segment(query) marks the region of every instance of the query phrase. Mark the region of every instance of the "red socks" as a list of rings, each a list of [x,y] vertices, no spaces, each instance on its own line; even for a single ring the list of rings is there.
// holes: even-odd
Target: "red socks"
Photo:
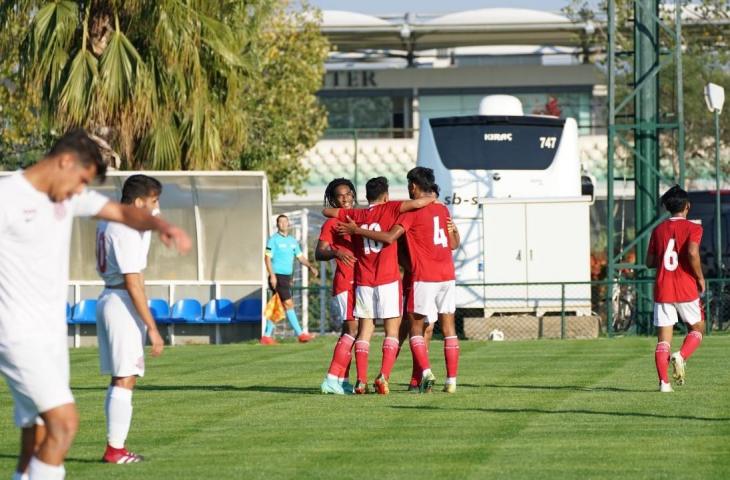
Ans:
[[[666,342],[659,342],[656,347],[655,356],[655,362],[657,371],[660,381],[665,383],[669,383],[668,376],[668,368],[670,360],[670,344]]]
[[[690,359],[689,358],[699,346],[701,344],[703,336],[699,331],[690,331],[686,337],[680,350],[680,354],[684,360]]]
[[[418,365],[422,371],[430,368],[430,363],[426,346],[425,341],[423,336],[412,336],[409,341],[411,351],[414,359],[414,363]]]
[[[446,365],[447,375],[448,378],[457,378],[459,358],[459,344],[458,337],[454,336],[444,337],[444,353]]]
[[[369,356],[369,342],[361,340],[355,342],[355,353],[357,372],[357,380],[363,383],[367,383],[368,358]]]
[[[335,347],[331,363],[329,367],[328,374],[335,376],[338,378],[348,378],[349,368],[352,356],[351,350],[355,339],[351,336],[347,334],[343,334],[339,339]]]
[[[386,337],[383,342],[382,349],[382,361],[380,373],[388,379],[389,378],[399,350],[399,347],[397,338],[391,337]]]

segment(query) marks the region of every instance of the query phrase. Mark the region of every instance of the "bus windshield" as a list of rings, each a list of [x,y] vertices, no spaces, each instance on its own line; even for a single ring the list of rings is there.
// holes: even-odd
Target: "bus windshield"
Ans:
[[[552,164],[559,145],[565,123],[564,119],[537,117],[513,116],[461,116],[429,119],[438,153],[445,167],[452,170],[545,170]]]

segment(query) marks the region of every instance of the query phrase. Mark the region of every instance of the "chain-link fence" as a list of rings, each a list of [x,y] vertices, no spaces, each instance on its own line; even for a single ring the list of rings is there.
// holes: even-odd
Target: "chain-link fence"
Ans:
[[[490,284],[459,284],[456,288],[481,295],[483,305],[479,308],[458,308],[456,314],[457,331],[460,337],[472,340],[518,340],[552,338],[596,338],[600,336],[631,335],[654,335],[653,316],[653,281],[649,279],[622,279],[612,282],[604,280],[587,282]],[[707,333],[730,330],[730,279],[706,279],[706,293],[701,298],[707,326]],[[334,322],[330,309],[331,301],[331,289],[327,281],[306,288],[294,287],[309,298],[309,331],[323,334],[340,331],[341,325]],[[607,303],[609,288],[611,292],[611,317],[609,322]],[[328,279],[331,272],[324,268],[322,272]],[[682,332],[686,329],[680,322],[676,328]],[[437,323],[434,334],[439,337],[440,331]],[[285,333],[288,327],[281,323]]]

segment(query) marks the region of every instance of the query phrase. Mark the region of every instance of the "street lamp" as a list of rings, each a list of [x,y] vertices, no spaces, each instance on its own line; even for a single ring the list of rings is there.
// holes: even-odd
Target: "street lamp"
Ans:
[[[721,208],[720,179],[720,124],[719,120],[725,97],[724,88],[712,83],[706,85],[704,92],[705,99],[708,109],[714,114],[715,136],[715,162],[716,184],[716,214],[715,227],[717,276],[722,278],[723,272],[723,267],[721,227],[722,223]]]

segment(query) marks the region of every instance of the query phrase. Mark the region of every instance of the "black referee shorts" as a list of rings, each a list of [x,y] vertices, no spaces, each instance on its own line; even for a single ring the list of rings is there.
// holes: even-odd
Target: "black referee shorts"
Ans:
[[[281,301],[283,302],[292,298],[291,287],[291,275],[276,274],[277,284],[275,289],[270,283],[269,287],[278,294]]]

